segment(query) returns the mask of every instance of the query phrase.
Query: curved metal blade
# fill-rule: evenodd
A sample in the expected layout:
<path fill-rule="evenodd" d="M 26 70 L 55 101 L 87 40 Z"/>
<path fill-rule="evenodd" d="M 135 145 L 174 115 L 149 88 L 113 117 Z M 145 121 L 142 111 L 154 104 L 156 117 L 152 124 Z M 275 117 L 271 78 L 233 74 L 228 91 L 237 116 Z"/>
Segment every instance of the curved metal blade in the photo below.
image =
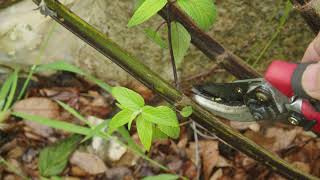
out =
<path fill-rule="evenodd" d="M 237 121 L 241 121 L 245 122 L 252 121 L 256 121 L 254 117 L 251 114 L 247 106 L 246 105 L 232 106 L 227 105 L 216 102 L 206 98 L 200 95 L 195 94 L 193 98 L 199 104 L 204 107 L 208 110 L 219 116 L 230 120 Z"/>
<path fill-rule="evenodd" d="M 196 94 L 200 95 L 209 99 L 214 98 L 219 98 L 227 104 L 238 103 L 242 104 L 243 102 L 243 98 L 246 94 L 250 86 L 255 83 L 261 83 L 262 79 L 258 78 L 260 79 L 252 79 L 240 80 L 230 83 L 210 83 L 201 85 L 197 85 L 192 88 L 192 91 Z"/>

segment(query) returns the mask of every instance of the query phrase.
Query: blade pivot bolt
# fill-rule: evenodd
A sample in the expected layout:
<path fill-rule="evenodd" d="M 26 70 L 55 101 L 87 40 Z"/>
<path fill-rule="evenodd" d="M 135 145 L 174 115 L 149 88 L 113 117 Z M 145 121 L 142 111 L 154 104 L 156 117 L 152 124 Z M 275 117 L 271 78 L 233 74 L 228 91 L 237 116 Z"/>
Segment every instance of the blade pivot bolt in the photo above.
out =
<path fill-rule="evenodd" d="M 299 124 L 299 120 L 297 118 L 290 116 L 288 119 L 289 122 L 294 125 L 298 125 Z"/>
<path fill-rule="evenodd" d="M 268 99 L 268 96 L 263 93 L 259 92 L 257 92 L 256 95 L 257 99 L 262 102 L 264 102 L 268 101 L 269 97 Z"/>
<path fill-rule="evenodd" d="M 237 87 L 236 90 L 237 93 L 242 94 L 243 92 L 243 90 L 239 87 Z"/>

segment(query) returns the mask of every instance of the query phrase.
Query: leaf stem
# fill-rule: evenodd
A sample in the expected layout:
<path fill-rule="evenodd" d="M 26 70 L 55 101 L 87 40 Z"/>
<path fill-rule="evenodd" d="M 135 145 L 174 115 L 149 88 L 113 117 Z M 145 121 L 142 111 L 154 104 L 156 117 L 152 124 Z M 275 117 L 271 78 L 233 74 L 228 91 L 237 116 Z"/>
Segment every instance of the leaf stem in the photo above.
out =
<path fill-rule="evenodd" d="M 156 29 L 155 32 L 158 32 L 162 26 L 167 22 L 165 21 L 164 21 L 160 24 L 159 25 Z"/>
<path fill-rule="evenodd" d="M 174 79 L 174 83 L 176 88 L 179 89 L 179 84 L 178 80 L 177 69 L 176 67 L 174 55 L 172 45 L 171 27 L 170 8 L 170 3 L 168 2 L 166 6 L 167 12 L 167 20 L 168 36 L 168 42 L 169 46 L 170 58 L 172 66 L 173 73 Z"/>

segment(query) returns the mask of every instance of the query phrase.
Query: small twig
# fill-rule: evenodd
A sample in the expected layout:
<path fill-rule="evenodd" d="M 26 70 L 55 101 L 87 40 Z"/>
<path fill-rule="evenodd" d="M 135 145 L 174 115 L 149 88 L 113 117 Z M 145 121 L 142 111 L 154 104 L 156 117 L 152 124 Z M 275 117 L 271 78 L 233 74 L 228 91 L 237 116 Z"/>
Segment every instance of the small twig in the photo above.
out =
<path fill-rule="evenodd" d="M 203 72 L 203 71 L 200 73 L 189 77 L 183 80 L 184 81 L 189 82 L 195 80 L 203 79 L 213 74 L 219 67 L 219 65 L 218 64 L 214 64 L 209 70 Z"/>
<path fill-rule="evenodd" d="M 192 121 L 192 122 L 191 126 L 194 131 L 193 130 L 194 134 L 194 138 L 196 147 L 195 148 L 195 157 L 197 172 L 197 178 L 195 179 L 199 179 L 200 177 L 201 169 L 200 160 L 199 145 L 198 133 L 197 133 L 198 131 L 197 130 L 195 121 Z"/>
<path fill-rule="evenodd" d="M 168 41 L 172 67 L 173 68 L 174 82 L 176 88 L 180 90 L 179 85 L 177 71 L 175 61 L 172 44 L 171 29 L 170 9 L 170 2 L 168 2 L 166 7 L 167 11 L 167 19 L 168 37 Z M 197 172 L 197 178 L 195 179 L 199 179 L 200 178 L 201 168 L 200 163 L 199 144 L 198 135 L 196 129 L 196 125 L 194 121 L 193 120 L 191 125 L 194 130 L 194 137 L 196 146 L 195 151 L 196 164 Z"/>
<path fill-rule="evenodd" d="M 199 135 L 204 138 L 207 139 L 214 140 L 218 140 L 218 139 L 215 134 L 214 134 L 211 132 L 210 132 L 202 126 L 200 124 L 196 123 L 196 127 L 199 128 L 200 128 L 209 134 L 211 135 L 207 135 L 203 133 L 197 129 L 196 130 L 198 134 Z"/>
<path fill-rule="evenodd" d="M 173 70 L 174 79 L 174 83 L 176 88 L 179 89 L 178 77 L 177 73 L 177 69 L 176 67 L 174 55 L 172 45 L 171 28 L 170 10 L 170 4 L 169 2 L 166 6 L 167 12 L 167 19 L 168 35 L 168 39 L 170 55 L 171 58 L 170 58 Z"/>
<path fill-rule="evenodd" d="M 159 25 L 156 29 L 155 32 L 158 32 L 163 25 L 166 24 L 166 21 L 164 21 L 160 24 Z"/>
<path fill-rule="evenodd" d="M 191 123 L 192 121 L 193 120 L 189 120 L 184 122 L 183 122 L 179 124 L 180 127 Z"/>

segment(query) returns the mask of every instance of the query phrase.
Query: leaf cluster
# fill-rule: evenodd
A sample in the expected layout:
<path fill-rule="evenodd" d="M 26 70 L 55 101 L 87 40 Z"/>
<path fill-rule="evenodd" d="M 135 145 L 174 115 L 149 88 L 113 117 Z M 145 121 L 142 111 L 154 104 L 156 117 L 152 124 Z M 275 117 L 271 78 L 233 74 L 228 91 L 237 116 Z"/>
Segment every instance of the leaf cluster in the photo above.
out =
<path fill-rule="evenodd" d="M 206 31 L 210 29 L 216 20 L 217 13 L 215 5 L 212 0 L 177 0 L 175 3 L 188 15 L 189 15 L 194 22 L 202 29 Z M 180 67 L 183 61 L 185 55 L 190 46 L 191 39 L 190 35 L 183 25 L 176 21 L 172 21 L 171 24 L 172 47 L 176 65 Z M 132 27 L 141 24 L 149 19 L 168 4 L 168 0 L 138 0 L 136 4 L 136 9 L 132 17 L 128 23 L 128 27 Z M 162 37 L 160 33 L 158 27 L 155 31 L 150 28 L 146 28 L 145 32 L 148 37 L 162 48 L 168 48 L 168 44 Z"/>

